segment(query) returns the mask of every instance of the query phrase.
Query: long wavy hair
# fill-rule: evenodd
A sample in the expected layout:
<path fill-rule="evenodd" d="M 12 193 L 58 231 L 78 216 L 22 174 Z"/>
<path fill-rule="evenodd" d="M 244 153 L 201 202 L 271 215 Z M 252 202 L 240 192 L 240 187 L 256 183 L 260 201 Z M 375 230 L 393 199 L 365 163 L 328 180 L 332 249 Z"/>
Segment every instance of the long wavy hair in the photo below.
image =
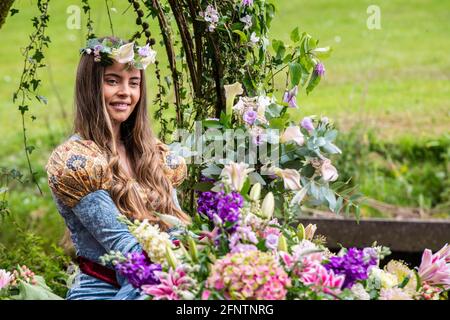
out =
<path fill-rule="evenodd" d="M 172 215 L 177 217 L 186 223 L 190 223 L 190 217 L 182 211 L 175 205 L 172 195 L 172 184 L 162 169 L 164 145 L 159 144 L 150 127 L 147 112 L 147 100 L 145 74 L 141 69 L 140 98 L 128 119 L 120 125 L 120 135 L 125 147 L 131 166 L 135 171 L 137 183 L 146 190 L 151 190 L 147 195 L 149 201 L 144 201 L 139 194 L 136 184 L 128 174 L 120 165 L 112 123 L 108 114 L 103 93 L 103 78 L 105 67 L 100 63 L 94 61 L 93 55 L 83 54 L 78 66 L 75 89 L 75 115 L 73 131 L 77 133 L 84 139 L 94 141 L 104 153 L 108 160 L 109 172 L 112 176 L 113 185 L 109 191 L 114 202 L 119 210 L 129 218 L 141 220 L 146 219 L 153 223 L 158 223 L 163 230 L 169 227 L 157 218 L 154 212 Z M 115 38 L 108 38 L 114 41 L 120 40 Z"/>

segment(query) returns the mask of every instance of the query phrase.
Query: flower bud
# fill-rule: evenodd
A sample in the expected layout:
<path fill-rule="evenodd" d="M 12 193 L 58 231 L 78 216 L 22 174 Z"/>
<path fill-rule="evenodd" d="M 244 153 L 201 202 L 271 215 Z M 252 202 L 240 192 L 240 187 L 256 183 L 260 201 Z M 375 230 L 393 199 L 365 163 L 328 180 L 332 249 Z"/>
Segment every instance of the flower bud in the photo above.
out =
<path fill-rule="evenodd" d="M 312 240 L 317 229 L 317 226 L 314 224 L 308 224 L 308 225 L 305 229 L 305 239 L 310 240 Z"/>
<path fill-rule="evenodd" d="M 275 207 L 274 198 L 272 192 L 269 192 L 265 197 L 263 201 L 261 209 L 263 217 L 268 220 L 271 219 L 274 211 L 274 205 Z"/>
<path fill-rule="evenodd" d="M 179 243 L 180 249 L 183 254 L 187 259 L 189 261 L 193 260 L 192 259 L 182 242 Z"/>
<path fill-rule="evenodd" d="M 288 248 L 286 239 L 282 233 L 279 237 L 278 242 L 278 250 L 281 251 L 288 252 Z"/>
<path fill-rule="evenodd" d="M 193 238 L 192 237 L 188 237 L 188 241 L 189 251 L 191 257 L 194 262 L 198 262 L 198 253 L 197 246 Z"/>
<path fill-rule="evenodd" d="M 174 253 L 170 246 L 171 245 L 166 245 L 166 258 L 170 266 L 175 270 L 178 264 L 177 258 L 176 258 Z"/>
<path fill-rule="evenodd" d="M 305 229 L 303 224 L 301 222 L 297 227 L 297 235 L 300 241 L 304 240 L 305 238 Z"/>
<path fill-rule="evenodd" d="M 261 185 L 260 183 L 256 183 L 251 189 L 250 194 L 250 199 L 254 201 L 258 201 L 260 199 L 261 191 Z"/>

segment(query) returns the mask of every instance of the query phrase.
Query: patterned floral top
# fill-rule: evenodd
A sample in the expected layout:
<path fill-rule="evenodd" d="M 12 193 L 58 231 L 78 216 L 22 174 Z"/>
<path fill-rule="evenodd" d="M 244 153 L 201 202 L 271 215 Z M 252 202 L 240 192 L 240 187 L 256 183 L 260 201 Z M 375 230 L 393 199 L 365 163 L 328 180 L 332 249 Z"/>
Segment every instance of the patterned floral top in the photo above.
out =
<path fill-rule="evenodd" d="M 73 207 L 86 195 L 97 190 L 104 190 L 109 191 L 113 183 L 112 174 L 108 168 L 107 158 L 93 141 L 85 140 L 81 139 L 70 139 L 57 147 L 51 155 L 46 166 L 49 186 L 55 195 L 67 206 Z M 172 183 L 174 188 L 178 187 L 187 176 L 187 168 L 184 158 L 171 153 L 168 147 L 158 140 L 157 146 L 162 155 L 162 166 L 166 175 Z M 144 201 L 147 201 L 147 194 L 151 191 L 143 187 L 136 181 L 132 179 L 139 193 Z"/>

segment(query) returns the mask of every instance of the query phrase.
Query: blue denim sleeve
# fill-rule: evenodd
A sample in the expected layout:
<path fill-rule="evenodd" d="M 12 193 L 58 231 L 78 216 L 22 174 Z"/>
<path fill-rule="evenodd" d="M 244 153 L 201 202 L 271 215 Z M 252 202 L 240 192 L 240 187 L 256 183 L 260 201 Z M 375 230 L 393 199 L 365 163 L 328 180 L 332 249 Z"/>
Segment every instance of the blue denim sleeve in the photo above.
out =
<path fill-rule="evenodd" d="M 108 253 L 110 250 L 119 251 L 124 254 L 130 252 L 142 250 L 141 246 L 133 235 L 129 231 L 126 225 L 118 221 L 119 211 L 112 199 L 109 193 L 105 190 L 97 190 L 86 195 L 71 209 L 85 227 L 92 235 L 105 249 Z"/>

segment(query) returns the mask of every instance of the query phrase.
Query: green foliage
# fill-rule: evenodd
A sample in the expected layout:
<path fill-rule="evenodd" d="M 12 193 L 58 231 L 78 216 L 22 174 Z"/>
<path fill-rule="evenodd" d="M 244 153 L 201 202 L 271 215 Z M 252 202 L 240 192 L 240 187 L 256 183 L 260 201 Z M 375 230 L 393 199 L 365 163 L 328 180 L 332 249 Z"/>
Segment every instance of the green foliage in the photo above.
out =
<path fill-rule="evenodd" d="M 0 269 L 9 269 L 13 266 L 22 265 L 28 266 L 35 274 L 43 276 L 46 283 L 56 295 L 64 297 L 67 291 L 66 281 L 67 277 L 66 270 L 70 262 L 70 258 L 64 253 L 63 249 L 53 244 L 49 245 L 43 238 L 29 231 L 25 231 L 16 225 L 14 231 L 15 237 L 15 241 L 7 244 L 0 244 Z"/>

